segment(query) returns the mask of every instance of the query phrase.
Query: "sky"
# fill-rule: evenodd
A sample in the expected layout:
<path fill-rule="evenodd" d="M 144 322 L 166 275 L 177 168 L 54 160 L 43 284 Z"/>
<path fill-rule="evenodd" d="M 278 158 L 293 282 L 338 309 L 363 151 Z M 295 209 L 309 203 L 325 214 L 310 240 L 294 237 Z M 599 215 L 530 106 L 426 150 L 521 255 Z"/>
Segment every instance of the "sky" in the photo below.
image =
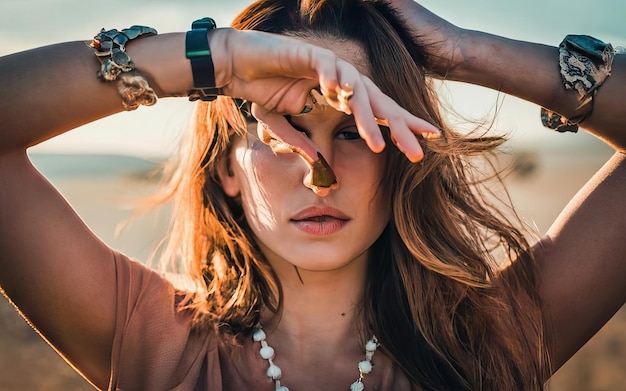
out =
<path fill-rule="evenodd" d="M 135 0 L 131 1 L 111 0 L 105 1 L 79 0 L 1 0 L 0 5 L 0 55 L 6 54 L 63 41 L 88 40 L 102 28 L 124 28 L 136 23 L 155 27 L 159 32 L 186 31 L 192 21 L 204 16 L 212 16 L 220 26 L 227 26 L 235 15 L 248 4 L 251 0 Z M 589 34 L 618 46 L 626 46 L 626 31 L 623 20 L 626 16 L 626 0 L 567 1 L 563 0 L 532 0 L 520 1 L 484 0 L 423 0 L 421 4 L 453 23 L 465 28 L 490 32 L 512 38 L 556 45 L 568 34 Z M 53 152 L 125 153 L 145 157 L 161 157 L 171 153 L 178 137 L 187 124 L 194 106 L 185 99 L 161 99 L 155 107 L 142 107 L 135 112 L 118 114 L 79 128 L 34 147 L 34 151 Z M 446 82 L 441 88 L 457 112 L 473 118 L 482 118 L 498 109 L 496 127 L 512 135 L 512 144 L 523 148 L 552 147 L 587 148 L 594 144 L 594 140 L 582 135 L 558 135 L 541 127 L 537 106 L 512 97 L 494 93 L 483 88 Z"/>

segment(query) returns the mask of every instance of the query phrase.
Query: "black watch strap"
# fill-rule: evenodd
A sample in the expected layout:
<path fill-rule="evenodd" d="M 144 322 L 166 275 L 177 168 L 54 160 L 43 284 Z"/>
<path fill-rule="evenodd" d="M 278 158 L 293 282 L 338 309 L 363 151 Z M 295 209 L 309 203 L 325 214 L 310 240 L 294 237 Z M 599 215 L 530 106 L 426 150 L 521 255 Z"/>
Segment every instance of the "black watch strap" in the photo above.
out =
<path fill-rule="evenodd" d="M 208 31 L 216 28 L 216 23 L 212 18 L 206 17 L 193 22 L 191 30 L 187 31 L 185 44 L 186 48 L 186 56 L 190 61 L 194 83 L 194 87 L 188 94 L 191 101 L 199 100 L 208 101 L 215 100 L 220 91 L 216 86 L 214 64 L 213 65 L 212 55 L 208 40 Z"/>

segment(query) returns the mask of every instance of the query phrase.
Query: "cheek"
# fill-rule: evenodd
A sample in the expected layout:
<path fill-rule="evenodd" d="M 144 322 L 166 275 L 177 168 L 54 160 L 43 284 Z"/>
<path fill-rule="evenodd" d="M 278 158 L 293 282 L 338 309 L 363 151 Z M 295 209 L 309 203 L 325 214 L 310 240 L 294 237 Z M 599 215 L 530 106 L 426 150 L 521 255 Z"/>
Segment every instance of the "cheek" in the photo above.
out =
<path fill-rule="evenodd" d="M 257 140 L 237 150 L 235 157 L 240 169 L 239 174 L 244 182 L 248 184 L 247 188 L 252 192 L 262 192 L 266 194 L 271 194 L 280 193 L 279 189 L 284 189 L 288 184 L 292 176 L 290 174 L 294 169 L 293 165 L 295 155 L 275 155 L 268 146 Z"/>
<path fill-rule="evenodd" d="M 390 202 L 386 196 L 386 184 L 384 184 L 385 166 L 385 153 L 378 154 L 368 150 L 355 150 L 349 153 L 335 154 L 333 166 L 340 185 L 341 198 L 347 199 L 372 224 L 384 226 L 389 221 L 391 214 Z"/>
<path fill-rule="evenodd" d="M 268 229 L 276 225 L 277 218 L 276 214 L 279 208 L 274 207 L 284 202 L 284 198 L 294 186 L 293 181 L 295 176 L 288 172 L 293 169 L 291 159 L 282 156 L 276 157 L 268 147 L 258 141 L 235 149 L 236 173 L 241 184 L 242 207 L 250 225 L 259 229 Z"/>
<path fill-rule="evenodd" d="M 384 155 L 375 153 L 368 149 L 366 150 L 353 148 L 353 150 L 335 154 L 335 158 L 332 167 L 338 177 L 339 184 L 359 199 L 366 199 L 370 202 L 376 203 L 382 196 L 381 180 L 383 180 L 385 159 Z"/>

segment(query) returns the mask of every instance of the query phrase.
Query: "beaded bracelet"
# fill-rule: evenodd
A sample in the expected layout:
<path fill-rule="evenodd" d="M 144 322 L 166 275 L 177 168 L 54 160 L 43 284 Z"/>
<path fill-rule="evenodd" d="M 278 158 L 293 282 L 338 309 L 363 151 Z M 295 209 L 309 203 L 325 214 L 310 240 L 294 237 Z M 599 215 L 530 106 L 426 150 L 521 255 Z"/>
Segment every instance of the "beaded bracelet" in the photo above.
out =
<path fill-rule="evenodd" d="M 615 52 L 612 46 L 597 39 L 586 35 L 567 35 L 559 46 L 559 59 L 560 73 L 564 87 L 576 91 L 579 96 L 579 104 L 575 111 L 580 113 L 569 119 L 560 114 L 545 108 L 541 108 L 541 116 L 542 124 L 546 127 L 561 132 L 577 132 L 579 124 L 589 117 L 593 110 L 594 98 L 599 88 L 610 75 L 611 67 Z"/>
<path fill-rule="evenodd" d="M 118 81 L 118 92 L 121 96 L 124 109 L 128 111 L 137 109 L 141 105 L 151 106 L 155 104 L 157 100 L 156 94 L 143 76 L 134 74 L 129 76 L 125 74 L 136 70 L 135 65 L 126 52 L 125 45 L 131 40 L 144 36 L 156 35 L 157 31 L 150 27 L 134 25 L 129 28 L 119 31 L 115 29 L 108 30 L 102 29 L 88 45 L 95 49 L 95 54 L 101 64 L 100 68 L 97 74 L 98 78 L 103 81 Z"/>

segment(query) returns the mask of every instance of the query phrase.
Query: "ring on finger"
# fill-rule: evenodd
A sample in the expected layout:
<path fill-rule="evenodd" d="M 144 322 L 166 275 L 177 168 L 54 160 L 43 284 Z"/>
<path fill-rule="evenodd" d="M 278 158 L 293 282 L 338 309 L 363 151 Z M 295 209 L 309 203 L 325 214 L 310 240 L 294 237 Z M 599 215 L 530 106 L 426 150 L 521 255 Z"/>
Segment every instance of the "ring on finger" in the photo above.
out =
<path fill-rule="evenodd" d="M 352 97 L 354 92 L 353 89 L 349 84 L 345 83 L 343 87 L 338 90 L 337 96 L 337 100 L 339 103 L 339 110 L 344 112 L 349 115 L 353 113 L 349 105 L 349 101 Z"/>

